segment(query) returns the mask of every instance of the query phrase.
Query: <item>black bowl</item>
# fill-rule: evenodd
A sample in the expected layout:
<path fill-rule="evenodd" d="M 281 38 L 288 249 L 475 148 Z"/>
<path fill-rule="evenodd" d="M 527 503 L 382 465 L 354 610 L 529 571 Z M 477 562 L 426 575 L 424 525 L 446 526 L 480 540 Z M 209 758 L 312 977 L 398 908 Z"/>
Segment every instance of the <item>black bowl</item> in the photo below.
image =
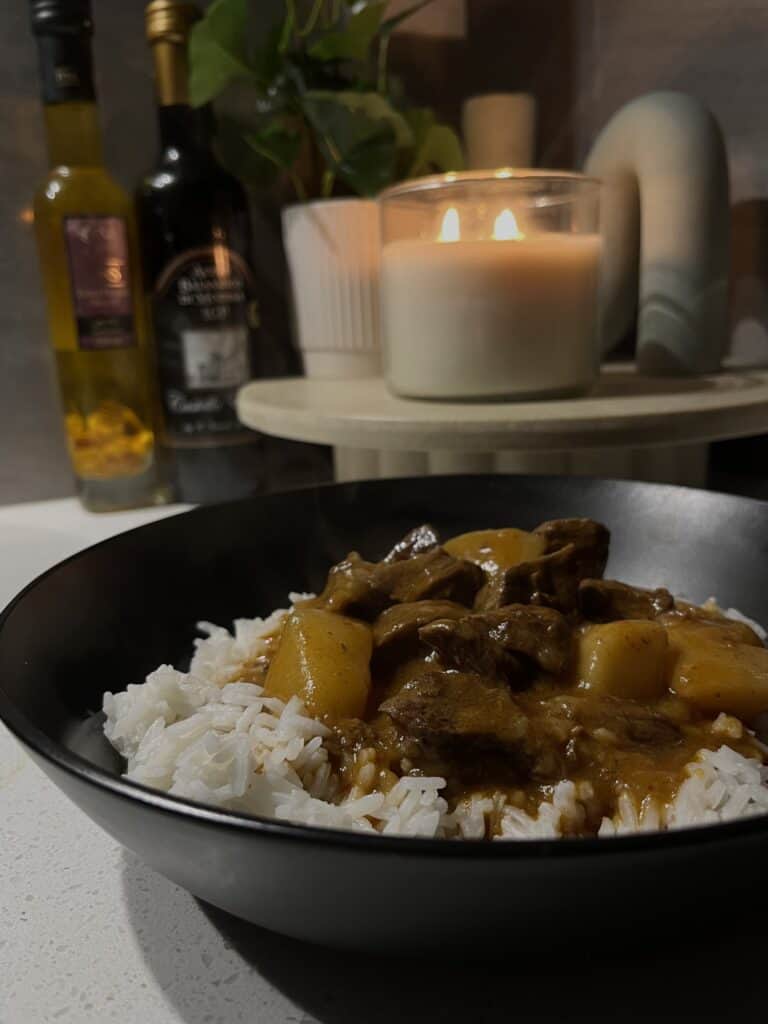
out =
<path fill-rule="evenodd" d="M 158 793 L 120 778 L 120 762 L 101 735 L 99 710 L 104 690 L 119 690 L 162 662 L 181 664 L 188 658 L 198 619 L 224 623 L 284 606 L 288 590 L 317 590 L 329 566 L 352 548 L 376 559 L 412 525 L 429 520 L 445 534 L 510 524 L 528 528 L 549 517 L 590 516 L 609 524 L 613 536 L 608 574 L 643 585 L 663 585 L 698 602 L 710 596 L 768 623 L 768 504 L 688 489 L 636 483 L 562 478 L 456 476 L 333 485 L 201 509 L 122 534 L 68 559 L 32 583 L 0 617 L 0 715 L 38 764 L 82 810 L 154 868 L 198 896 L 238 916 L 288 935 L 337 946 L 405 951 L 459 947 L 467 950 L 574 939 L 590 930 L 636 929 L 668 910 L 670 919 L 706 906 L 707 917 L 761 888 L 768 847 L 768 816 L 672 833 L 610 839 L 486 843 L 374 837 L 281 823 L 218 811 Z M 728 899 L 702 899 L 715 878 L 727 880 Z"/>

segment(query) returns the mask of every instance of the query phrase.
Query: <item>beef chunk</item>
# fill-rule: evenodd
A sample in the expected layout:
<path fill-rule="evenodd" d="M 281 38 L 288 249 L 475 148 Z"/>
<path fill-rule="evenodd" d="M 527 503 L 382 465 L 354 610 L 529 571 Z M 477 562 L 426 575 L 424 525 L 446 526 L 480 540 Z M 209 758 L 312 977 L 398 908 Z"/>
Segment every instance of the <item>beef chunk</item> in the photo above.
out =
<path fill-rule="evenodd" d="M 439 540 L 435 530 L 428 524 L 423 524 L 410 531 L 396 544 L 383 560 L 386 563 L 401 561 L 426 552 L 438 546 Z"/>
<path fill-rule="evenodd" d="M 480 611 L 496 610 L 510 604 L 533 604 L 555 608 L 565 612 L 573 610 L 576 604 L 579 579 L 575 558 L 575 550 L 571 544 L 559 551 L 541 557 L 532 561 L 522 563 L 493 576 L 478 594 L 475 606 Z"/>
<path fill-rule="evenodd" d="M 517 604 L 501 608 L 497 611 L 471 615 L 457 620 L 444 619 L 431 622 L 419 629 L 419 637 L 437 651 L 444 666 L 517 681 L 527 673 L 525 661 L 530 661 L 543 671 L 555 673 L 563 671 L 571 658 L 572 648 L 571 629 L 563 616 L 556 610 L 544 607 Z"/>
<path fill-rule="evenodd" d="M 428 551 L 399 561 L 381 563 L 375 568 L 372 578 L 375 587 L 389 596 L 392 602 L 411 602 L 440 599 L 454 601 L 470 607 L 484 579 L 482 570 L 472 563 L 454 558 L 439 546 Z"/>
<path fill-rule="evenodd" d="M 419 674 L 379 708 L 396 723 L 404 739 L 409 736 L 417 742 L 428 766 L 433 766 L 435 756 L 446 765 L 439 769 L 451 779 L 467 784 L 501 785 L 529 780 L 550 781 L 563 777 L 572 724 L 567 716 L 554 710 L 547 719 L 532 719 L 523 710 L 506 685 L 486 679 L 474 673 L 436 672 Z"/>
<path fill-rule="evenodd" d="M 567 519 L 543 523 L 533 532 L 544 537 L 547 544 L 545 554 L 536 559 L 516 565 L 490 578 L 478 595 L 475 606 L 480 610 L 493 610 L 509 604 L 528 603 L 552 607 L 567 612 L 573 611 L 577 605 L 578 587 L 581 579 L 601 577 L 607 561 L 610 535 L 605 526 L 588 519 Z"/>
<path fill-rule="evenodd" d="M 588 518 L 573 518 L 544 522 L 534 529 L 534 534 L 545 537 L 547 545 L 545 553 L 553 553 L 572 543 L 579 557 L 582 566 L 595 565 L 596 571 L 590 576 L 601 577 L 606 565 L 609 551 L 610 532 L 604 525 Z"/>
<path fill-rule="evenodd" d="M 590 694 L 590 697 L 574 696 L 563 699 L 553 698 L 549 703 L 557 714 L 566 714 L 587 736 L 592 737 L 601 732 L 611 733 L 615 743 L 626 749 L 651 746 L 662 747 L 674 746 L 682 739 L 679 727 L 652 707 L 635 701 L 607 695 L 596 697 Z"/>
<path fill-rule="evenodd" d="M 352 552 L 345 559 L 330 570 L 324 590 L 313 603 L 334 612 L 364 619 L 370 621 L 391 603 L 390 596 L 376 585 L 374 575 L 377 565 L 366 561 L 356 552 Z"/>
<path fill-rule="evenodd" d="M 642 619 L 651 620 L 663 613 L 674 609 L 674 599 L 666 589 L 661 588 L 650 590 L 634 587 L 614 580 L 586 579 L 580 583 L 578 593 L 578 607 L 583 616 L 593 622 L 606 622 L 625 619 Z"/>
<path fill-rule="evenodd" d="M 381 613 L 374 625 L 374 651 L 389 658 L 400 658 L 418 644 L 418 632 L 419 628 L 437 619 L 452 620 L 466 616 L 467 610 L 465 606 L 450 601 L 426 600 L 395 605 Z"/>
<path fill-rule="evenodd" d="M 489 635 L 489 629 L 480 620 L 483 616 L 467 616 L 458 621 L 438 620 L 419 630 L 419 638 L 438 653 L 441 662 L 444 667 L 470 673 L 476 673 L 488 679 L 501 679 L 515 686 L 523 685 L 530 675 L 526 665 L 513 651 L 505 649 L 504 645 Z"/>
<path fill-rule="evenodd" d="M 484 579 L 482 570 L 472 563 L 455 558 L 438 546 L 422 553 L 388 562 L 369 563 L 354 551 L 330 570 L 324 590 L 313 603 L 328 610 L 371 621 L 392 604 L 430 600 L 455 601 L 470 608 Z"/>
<path fill-rule="evenodd" d="M 515 754 L 526 737 L 527 721 L 505 686 L 491 683 L 475 674 L 434 672 L 421 675 L 404 686 L 397 695 L 384 702 L 379 709 L 391 717 L 406 732 L 445 756 L 458 757 L 482 753 Z"/>

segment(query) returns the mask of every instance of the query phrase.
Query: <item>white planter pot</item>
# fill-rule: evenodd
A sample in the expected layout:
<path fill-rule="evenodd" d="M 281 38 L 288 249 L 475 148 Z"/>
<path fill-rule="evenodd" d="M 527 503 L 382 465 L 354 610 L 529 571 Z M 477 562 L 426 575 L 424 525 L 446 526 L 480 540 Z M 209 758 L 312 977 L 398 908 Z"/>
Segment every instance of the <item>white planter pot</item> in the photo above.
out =
<path fill-rule="evenodd" d="M 282 215 L 285 246 L 291 278 L 299 344 L 303 357 L 307 377 L 348 378 L 378 375 L 381 371 L 379 332 L 379 280 L 380 234 L 378 204 L 372 199 L 334 199 L 295 205 L 285 208 Z"/>

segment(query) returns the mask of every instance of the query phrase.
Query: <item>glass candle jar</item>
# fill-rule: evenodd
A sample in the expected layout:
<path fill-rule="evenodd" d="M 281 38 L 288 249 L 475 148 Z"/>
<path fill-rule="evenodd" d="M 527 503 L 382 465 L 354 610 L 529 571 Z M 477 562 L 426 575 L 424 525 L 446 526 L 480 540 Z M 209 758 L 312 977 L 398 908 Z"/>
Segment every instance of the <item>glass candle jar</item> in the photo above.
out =
<path fill-rule="evenodd" d="M 599 367 L 598 284 L 601 243 L 599 232 L 599 181 L 575 173 L 501 170 L 450 174 L 414 180 L 386 190 L 380 197 L 383 239 L 381 278 L 382 336 L 386 379 L 391 392 L 406 397 L 457 399 L 487 399 L 571 396 L 589 392 L 595 381 Z"/>

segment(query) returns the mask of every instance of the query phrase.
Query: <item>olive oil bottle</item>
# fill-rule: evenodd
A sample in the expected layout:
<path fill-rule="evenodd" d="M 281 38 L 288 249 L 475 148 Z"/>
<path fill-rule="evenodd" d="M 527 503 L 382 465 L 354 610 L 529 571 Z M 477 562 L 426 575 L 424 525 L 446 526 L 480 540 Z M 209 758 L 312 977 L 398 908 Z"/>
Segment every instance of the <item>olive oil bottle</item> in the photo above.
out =
<path fill-rule="evenodd" d="M 35 195 L 34 215 L 43 283 L 47 301 L 50 336 L 55 353 L 69 450 L 81 501 L 91 511 L 104 511 L 159 503 L 168 499 L 155 449 L 153 389 L 133 205 L 129 195 L 112 179 L 104 166 L 92 71 L 90 0 L 32 0 L 32 26 L 38 45 L 50 173 Z"/>
<path fill-rule="evenodd" d="M 184 0 L 153 0 L 146 8 L 146 33 L 153 52 L 161 147 L 155 168 L 143 179 L 137 197 L 146 293 L 150 304 L 162 420 L 161 442 L 178 498 L 192 503 L 245 497 L 262 489 L 264 478 L 264 439 L 240 424 L 235 406 L 238 388 L 258 373 L 260 331 L 255 282 L 250 264 L 251 230 L 247 197 L 241 184 L 217 164 L 208 142 L 206 112 L 191 108 L 188 97 L 187 37 L 200 12 Z"/>

